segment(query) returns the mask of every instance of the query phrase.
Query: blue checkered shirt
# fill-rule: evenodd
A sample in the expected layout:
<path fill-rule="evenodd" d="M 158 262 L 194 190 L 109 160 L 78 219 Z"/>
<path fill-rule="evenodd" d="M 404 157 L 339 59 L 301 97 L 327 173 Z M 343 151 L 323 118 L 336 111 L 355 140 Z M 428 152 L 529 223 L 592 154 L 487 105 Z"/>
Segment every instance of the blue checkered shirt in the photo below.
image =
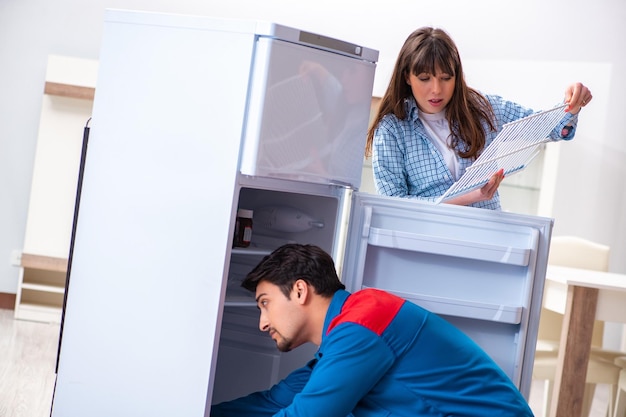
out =
<path fill-rule="evenodd" d="M 427 131 L 419 117 L 416 103 L 413 97 L 405 99 L 406 119 L 402 120 L 391 114 L 384 116 L 375 131 L 373 145 L 372 164 L 376 189 L 379 194 L 390 196 L 416 198 L 428 201 L 434 201 L 445 193 L 458 178 L 454 178 L 440 153 L 428 137 Z M 492 142 L 504 125 L 536 112 L 495 95 L 485 95 L 493 108 L 496 119 L 495 124 L 497 131 L 493 132 L 484 124 L 486 135 L 486 147 Z M 570 139 L 574 137 L 578 116 L 567 113 L 550 135 L 551 140 Z M 471 206 L 497 210 L 501 210 L 499 194 L 497 192 L 491 200 L 474 203 Z M 462 175 L 473 160 L 457 156 L 459 167 L 458 177 Z M 565 125 L 573 127 L 564 132 Z"/>

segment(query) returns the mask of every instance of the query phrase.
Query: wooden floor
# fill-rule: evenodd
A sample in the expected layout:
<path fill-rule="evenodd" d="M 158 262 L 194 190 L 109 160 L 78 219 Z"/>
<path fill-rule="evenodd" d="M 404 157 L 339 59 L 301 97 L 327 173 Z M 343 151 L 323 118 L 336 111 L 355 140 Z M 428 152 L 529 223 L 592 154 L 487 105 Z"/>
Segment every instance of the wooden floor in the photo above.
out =
<path fill-rule="evenodd" d="M 59 333 L 59 325 L 40 323 L 13 319 L 13 311 L 0 309 L 0 417 L 49 417 L 55 377 L 54 369 L 56 361 Z M 590 417 L 606 417 L 608 387 L 599 386 L 592 407 Z M 537 417 L 542 417 L 541 408 L 543 393 L 543 381 L 533 381 L 529 403 Z"/>
<path fill-rule="evenodd" d="M 49 417 L 55 377 L 55 367 L 58 343 L 59 325 L 13 320 L 13 310 L 0 309 L 0 417 Z"/>

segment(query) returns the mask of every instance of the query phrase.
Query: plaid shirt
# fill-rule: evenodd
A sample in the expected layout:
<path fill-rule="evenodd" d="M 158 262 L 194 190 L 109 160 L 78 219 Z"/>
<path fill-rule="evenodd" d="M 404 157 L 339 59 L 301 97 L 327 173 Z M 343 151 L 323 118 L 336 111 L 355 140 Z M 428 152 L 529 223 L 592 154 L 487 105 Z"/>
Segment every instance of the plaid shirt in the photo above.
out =
<path fill-rule="evenodd" d="M 434 201 L 443 194 L 458 178 L 454 178 L 444 161 L 441 154 L 432 143 L 424 126 L 418 115 L 418 110 L 414 97 L 405 99 L 406 119 L 401 120 L 392 114 L 388 114 L 382 119 L 375 132 L 374 138 L 372 162 L 375 183 L 377 191 L 381 195 L 416 198 L 428 201 Z M 532 109 L 526 108 L 495 95 L 485 95 L 494 110 L 497 131 L 493 132 L 483 123 L 486 133 L 486 146 L 488 146 L 502 129 L 503 125 L 535 113 Z M 574 137 L 578 116 L 567 113 L 559 124 L 550 134 L 551 140 L 570 139 Z M 497 192 L 491 200 L 474 203 L 473 207 L 501 210 L 499 194 Z M 474 160 L 466 158 L 461 158 L 457 155 L 460 169 L 458 175 L 460 177 Z M 564 130 L 566 124 L 572 128 Z"/>

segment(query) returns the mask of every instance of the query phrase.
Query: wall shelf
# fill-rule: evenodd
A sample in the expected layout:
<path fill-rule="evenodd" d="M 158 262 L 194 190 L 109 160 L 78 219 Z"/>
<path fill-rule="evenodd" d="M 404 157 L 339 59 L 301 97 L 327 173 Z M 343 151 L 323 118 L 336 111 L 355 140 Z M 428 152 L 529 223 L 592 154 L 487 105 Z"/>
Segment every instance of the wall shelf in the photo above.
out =
<path fill-rule="evenodd" d="M 91 116 L 97 76 L 98 61 L 61 56 L 50 55 L 48 59 L 35 156 L 24 242 L 20 258 L 16 265 L 20 267 L 18 286 L 15 302 L 15 318 L 48 322 L 60 322 L 63 303 L 73 220 L 83 141 L 84 126 Z"/>
<path fill-rule="evenodd" d="M 46 81 L 44 89 L 44 94 L 52 95 L 71 98 L 90 100 L 93 100 L 95 95 L 95 88 L 75 85 L 54 82 Z"/>
<path fill-rule="evenodd" d="M 15 317 L 20 319 L 49 322 L 60 322 L 65 288 L 67 265 L 67 259 L 31 254 L 22 254 L 21 259 L 20 286 L 16 300 Z"/>
<path fill-rule="evenodd" d="M 65 273 L 67 270 L 67 266 L 68 260 L 63 258 L 59 258 L 48 256 L 37 255 L 33 254 L 23 253 L 21 256 L 21 261 L 20 265 L 25 268 L 46 270 L 50 271 L 63 272 Z"/>

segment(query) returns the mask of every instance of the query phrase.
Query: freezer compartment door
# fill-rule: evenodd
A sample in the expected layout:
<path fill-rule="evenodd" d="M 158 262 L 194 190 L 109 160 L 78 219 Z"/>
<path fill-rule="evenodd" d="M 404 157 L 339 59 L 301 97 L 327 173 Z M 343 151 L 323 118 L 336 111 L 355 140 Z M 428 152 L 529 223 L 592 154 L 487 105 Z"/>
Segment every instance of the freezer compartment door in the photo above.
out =
<path fill-rule="evenodd" d="M 367 287 L 374 287 L 389 291 L 417 304 L 443 317 L 466 333 L 488 353 L 526 396 L 529 392 L 539 316 L 553 219 L 448 205 L 437 205 L 413 200 L 354 193 L 342 278 L 349 290 L 354 291 Z"/>
<path fill-rule="evenodd" d="M 375 69 L 375 63 L 364 59 L 351 57 L 295 43 L 260 36 L 257 42 L 254 61 L 241 164 L 241 173 L 246 175 L 279 178 L 310 182 L 344 184 L 356 189 L 360 186 L 364 149 L 370 109 Z"/>

